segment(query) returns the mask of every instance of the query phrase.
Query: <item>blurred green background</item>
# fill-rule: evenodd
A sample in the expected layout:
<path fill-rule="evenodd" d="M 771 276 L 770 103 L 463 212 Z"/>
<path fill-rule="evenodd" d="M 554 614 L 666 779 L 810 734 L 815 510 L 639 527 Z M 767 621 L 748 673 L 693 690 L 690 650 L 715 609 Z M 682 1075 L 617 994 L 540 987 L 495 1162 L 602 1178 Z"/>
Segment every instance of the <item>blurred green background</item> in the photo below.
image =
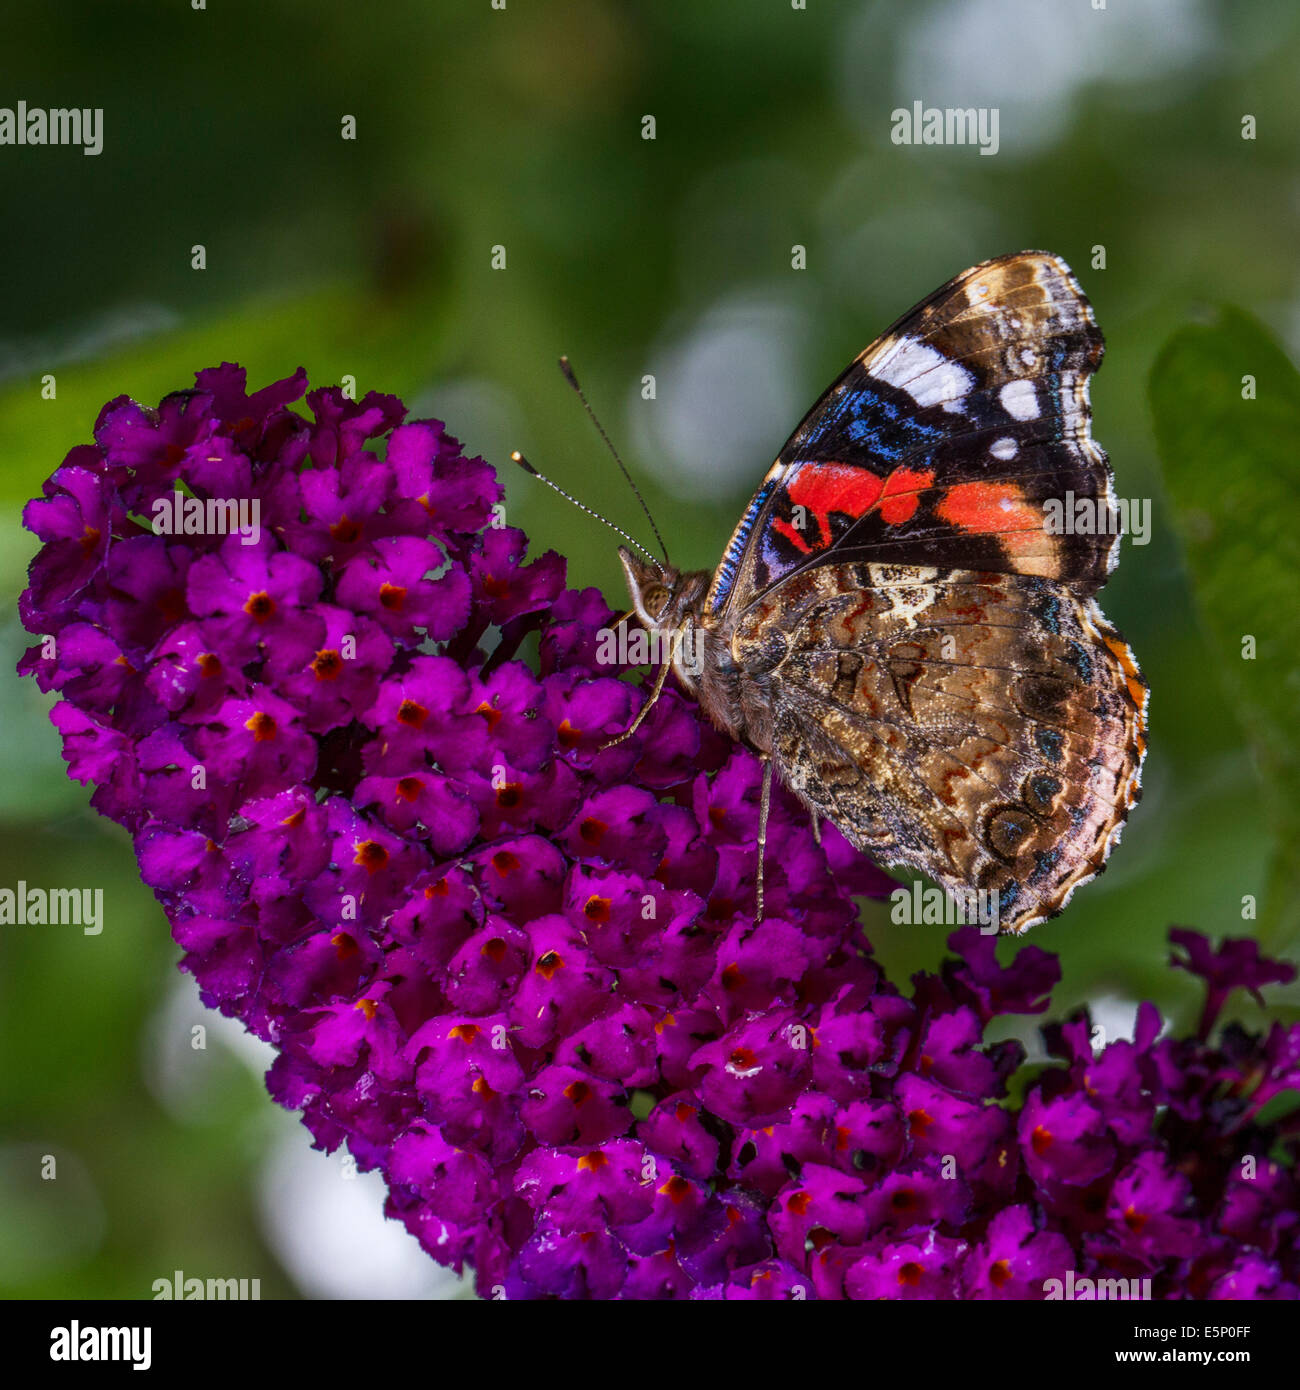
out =
<path fill-rule="evenodd" d="M 102 884 L 108 925 L 96 939 L 65 929 L 0 928 L 0 1295 L 149 1297 L 159 1277 L 256 1277 L 270 1296 L 463 1296 L 379 1210 L 378 1182 L 348 1178 L 261 1090 L 262 1053 L 201 1008 L 122 833 L 87 810 L 88 790 L 68 782 L 40 692 L 10 674 L 27 641 L 12 613 L 35 542 L 20 527 L 20 507 L 119 392 L 152 404 L 204 366 L 233 359 L 257 386 L 305 365 L 313 381 L 395 392 L 504 469 L 513 447 L 636 533 L 646 528 L 554 364 L 567 351 L 684 566 L 713 566 L 748 495 L 803 411 L 864 343 L 941 282 L 979 259 L 1032 246 L 1060 252 L 1080 275 L 1109 343 L 1093 395 L 1097 429 L 1124 497 L 1153 499 L 1152 543 L 1124 550 L 1103 605 L 1133 643 L 1154 691 L 1146 796 L 1109 871 L 1031 939 L 1062 956 L 1055 1014 L 1086 1000 L 1113 1037 L 1147 996 L 1185 1025 L 1200 1005 L 1196 982 L 1166 968 L 1169 923 L 1288 944 L 1286 924 L 1242 921 L 1242 895 L 1263 896 L 1277 837 L 1213 626 L 1203 626 L 1156 456 L 1147 375 L 1169 335 L 1222 300 L 1247 308 L 1296 357 L 1300 13 L 1290 1 L 907 0 L 906 4 L 705 0 L 690 5 L 606 0 L 389 0 L 384 6 L 235 0 L 63 4 L 9 12 L 0 57 L 0 105 L 104 107 L 104 152 L 0 147 L 5 290 L 0 316 L 0 823 L 0 885 Z M 511 469 L 508 519 L 568 557 L 571 582 L 619 593 L 611 536 Z M 890 144 L 890 111 L 913 103 L 1000 108 L 1000 152 Z M 942 957 L 943 930 L 895 927 L 872 905 L 868 931 L 897 978 Z M 1297 1015 L 1295 987 L 1270 994 L 1279 1015 Z M 43 1154 L 57 1157 L 58 1180 L 40 1180 Z"/>

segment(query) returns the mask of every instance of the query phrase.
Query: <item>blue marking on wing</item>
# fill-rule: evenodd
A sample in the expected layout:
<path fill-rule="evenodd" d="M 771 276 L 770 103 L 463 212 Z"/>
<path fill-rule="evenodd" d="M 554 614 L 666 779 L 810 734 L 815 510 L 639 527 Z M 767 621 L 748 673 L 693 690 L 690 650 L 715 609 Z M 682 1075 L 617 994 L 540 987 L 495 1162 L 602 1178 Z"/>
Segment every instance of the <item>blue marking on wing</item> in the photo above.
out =
<path fill-rule="evenodd" d="M 782 457 L 790 458 L 814 456 L 852 462 L 874 460 L 891 464 L 969 427 L 969 423 L 958 414 L 939 415 L 934 408 L 922 409 L 904 393 L 883 383 L 874 383 L 868 373 L 860 370 L 855 379 L 814 414 L 794 436 Z"/>
<path fill-rule="evenodd" d="M 777 485 L 777 479 L 768 479 L 753 498 L 735 531 L 718 567 L 715 581 L 712 611 L 719 612 L 724 607 L 751 532 L 762 507 Z"/>

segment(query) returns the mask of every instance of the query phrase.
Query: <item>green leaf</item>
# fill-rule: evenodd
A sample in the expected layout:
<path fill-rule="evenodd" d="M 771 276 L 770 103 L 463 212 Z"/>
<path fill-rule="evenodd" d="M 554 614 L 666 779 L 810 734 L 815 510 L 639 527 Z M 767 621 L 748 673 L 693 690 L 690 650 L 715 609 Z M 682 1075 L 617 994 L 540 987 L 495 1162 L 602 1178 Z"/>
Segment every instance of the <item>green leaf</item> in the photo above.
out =
<path fill-rule="evenodd" d="M 395 309 L 380 309 L 358 291 L 329 287 L 281 301 L 254 301 L 139 342 L 106 357 L 70 363 L 56 370 L 56 398 L 44 398 L 40 376 L 34 371 L 0 388 L 0 456 L 8 464 L 0 473 L 0 503 L 19 504 L 40 493 L 41 486 L 73 445 L 88 442 L 101 407 L 122 393 L 146 405 L 156 405 L 164 394 L 193 385 L 194 371 L 230 360 L 246 367 L 251 390 L 306 367 L 313 387 L 340 383 L 343 374 L 355 375 L 358 396 L 371 389 L 410 394 L 427 383 L 431 367 L 444 353 L 436 344 L 442 336 L 447 313 L 418 298 Z"/>
<path fill-rule="evenodd" d="M 1261 1127 L 1270 1127 L 1293 1115 L 1300 1107 L 1300 1091 L 1293 1089 L 1286 1089 L 1275 1094 L 1252 1118 L 1252 1122 Z"/>
<path fill-rule="evenodd" d="M 1264 327 L 1243 311 L 1225 306 L 1211 322 L 1186 326 L 1173 333 L 1151 369 L 1150 395 L 1166 490 L 1184 543 L 1196 599 L 1217 660 L 1207 679 L 1221 679 L 1235 705 L 1252 745 L 1277 841 L 1259 924 L 1259 937 L 1276 950 L 1300 936 L 1300 452 L 1300 374 Z"/>

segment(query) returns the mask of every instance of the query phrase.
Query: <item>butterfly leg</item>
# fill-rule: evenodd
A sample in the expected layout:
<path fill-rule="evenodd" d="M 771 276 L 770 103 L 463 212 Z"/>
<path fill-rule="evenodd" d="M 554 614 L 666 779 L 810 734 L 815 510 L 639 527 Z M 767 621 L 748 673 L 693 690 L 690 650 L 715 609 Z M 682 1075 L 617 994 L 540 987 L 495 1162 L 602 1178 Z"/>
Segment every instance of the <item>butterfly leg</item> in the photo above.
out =
<path fill-rule="evenodd" d="M 756 924 L 762 922 L 764 913 L 764 877 L 765 853 L 770 805 L 770 796 L 773 767 L 771 758 L 764 758 L 763 763 L 763 779 L 760 804 L 760 814 L 758 834 L 758 861 L 756 883 Z"/>
<path fill-rule="evenodd" d="M 814 810 L 810 810 L 811 822 L 811 827 L 815 842 L 819 845 L 821 844 L 821 836 L 820 829 L 821 819 L 818 813 Z"/>
<path fill-rule="evenodd" d="M 674 641 L 673 648 L 667 659 L 660 668 L 651 694 L 641 708 L 630 726 L 622 733 L 609 740 L 603 747 L 607 748 L 617 745 L 632 736 L 643 721 L 662 693 L 681 638 L 680 634 Z"/>

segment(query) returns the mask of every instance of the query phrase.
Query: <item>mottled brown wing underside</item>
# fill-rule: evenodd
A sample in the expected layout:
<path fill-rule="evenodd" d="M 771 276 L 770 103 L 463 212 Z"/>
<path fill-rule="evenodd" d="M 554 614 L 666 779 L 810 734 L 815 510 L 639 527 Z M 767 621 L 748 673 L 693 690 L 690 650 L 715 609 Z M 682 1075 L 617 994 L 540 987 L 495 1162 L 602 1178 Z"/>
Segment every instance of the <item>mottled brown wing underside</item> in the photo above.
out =
<path fill-rule="evenodd" d="M 997 893 L 1001 930 L 1020 932 L 1062 910 L 1075 888 L 1099 872 L 1140 794 L 1147 690 L 1128 647 L 1092 601 L 1039 576 L 860 563 L 818 566 L 793 577 L 751 608 L 733 634 L 732 655 L 749 674 L 770 681 L 774 717 L 772 753 L 784 783 L 858 846 L 883 862 L 919 869 L 952 893 L 973 888 Z"/>

